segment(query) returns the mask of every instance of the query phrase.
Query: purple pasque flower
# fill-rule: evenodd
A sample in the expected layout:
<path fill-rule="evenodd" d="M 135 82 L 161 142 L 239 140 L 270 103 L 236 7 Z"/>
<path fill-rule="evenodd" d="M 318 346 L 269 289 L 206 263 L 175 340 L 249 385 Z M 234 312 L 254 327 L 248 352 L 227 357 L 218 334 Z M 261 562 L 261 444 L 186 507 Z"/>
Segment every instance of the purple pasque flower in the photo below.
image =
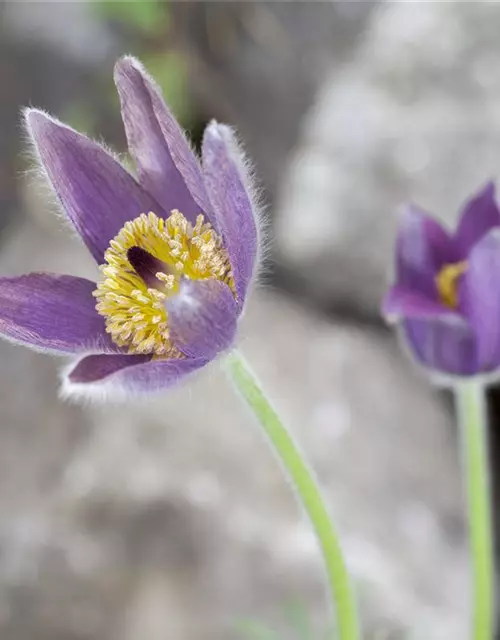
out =
<path fill-rule="evenodd" d="M 396 267 L 395 281 L 383 301 L 383 312 L 387 319 L 397 321 L 415 359 L 427 368 L 437 373 L 465 377 L 480 374 L 490 374 L 500 368 L 500 212 L 495 199 L 495 186 L 490 182 L 464 206 L 455 233 L 448 233 L 438 222 L 416 207 L 408 206 L 402 219 L 396 243 Z"/>
<path fill-rule="evenodd" d="M 87 395 L 117 389 L 129 393 L 163 389 L 208 363 L 233 344 L 238 319 L 242 312 L 256 264 L 258 247 L 257 226 L 244 159 L 229 128 L 213 121 L 204 132 L 201 163 L 162 98 L 158 88 L 136 59 L 124 57 L 115 65 L 115 77 L 129 149 L 137 169 L 137 180 L 106 149 L 37 109 L 26 110 L 26 123 L 41 163 L 67 215 L 98 264 L 102 274 L 98 284 L 79 277 L 41 273 L 0 279 L 0 334 L 6 338 L 46 352 L 78 355 L 64 375 L 63 389 L 66 393 Z"/>

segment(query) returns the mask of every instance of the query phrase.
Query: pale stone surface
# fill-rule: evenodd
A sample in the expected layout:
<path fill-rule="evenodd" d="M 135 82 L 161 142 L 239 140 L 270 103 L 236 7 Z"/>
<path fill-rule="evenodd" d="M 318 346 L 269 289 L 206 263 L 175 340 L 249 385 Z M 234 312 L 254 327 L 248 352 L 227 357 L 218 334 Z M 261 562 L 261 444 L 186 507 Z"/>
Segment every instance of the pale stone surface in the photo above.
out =
<path fill-rule="evenodd" d="M 324 592 L 318 552 L 308 525 L 299 515 L 289 489 L 253 423 L 215 364 L 172 393 L 120 406 L 90 406 L 83 409 L 63 404 L 56 397 L 56 363 L 52 358 L 0 342 L 0 403 L 3 409 L 1 437 L 0 549 L 1 636 L 8 639 L 100 639 L 171 638 L 175 640 L 237 639 L 233 621 L 243 614 L 277 621 L 280 608 L 291 596 L 306 601 L 318 620 L 325 620 Z M 455 436 L 446 411 L 438 396 L 411 370 L 392 339 L 378 331 L 326 321 L 269 290 L 256 293 L 242 326 L 242 348 L 312 460 L 333 508 L 356 581 L 368 630 L 411 629 L 420 640 L 442 640 L 466 638 L 466 575 Z M 95 270 L 81 246 L 37 216 L 12 236 L 0 257 L 1 274 L 41 268 L 90 276 Z"/>
<path fill-rule="evenodd" d="M 25 43 L 34 43 L 48 46 L 64 56 L 69 57 L 78 64 L 101 64 L 111 55 L 118 55 L 118 44 L 104 23 L 98 20 L 98 13 L 89 9 L 87 2 L 77 1 L 60 2 L 55 11 L 46 0 L 20 0 L 16 2 L 6 2 L 0 9 L 0 18 L 3 29 Z"/>
<path fill-rule="evenodd" d="M 324 300 L 345 302 L 375 314 L 391 267 L 392 244 L 400 206 L 407 201 L 415 201 L 451 225 L 463 200 L 498 173 L 498 150 L 500 146 L 500 79 L 496 70 L 500 62 L 500 43 L 498 36 L 500 5 L 494 3 L 451 2 L 386 2 L 377 8 L 362 44 L 340 71 L 334 67 L 304 125 L 301 140 L 282 187 L 276 227 L 277 246 L 285 263 L 300 271 L 312 294 Z"/>

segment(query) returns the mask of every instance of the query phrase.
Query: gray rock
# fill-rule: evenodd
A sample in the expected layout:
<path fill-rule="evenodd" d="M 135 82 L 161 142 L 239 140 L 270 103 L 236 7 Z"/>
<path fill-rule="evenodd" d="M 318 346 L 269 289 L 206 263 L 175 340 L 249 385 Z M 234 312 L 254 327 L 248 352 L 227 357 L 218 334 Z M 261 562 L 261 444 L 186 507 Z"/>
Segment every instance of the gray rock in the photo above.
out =
<path fill-rule="evenodd" d="M 462 201 L 497 173 L 500 141 L 500 81 L 496 70 L 500 61 L 500 44 L 497 36 L 500 8 L 496 3 L 455 2 L 406 3 L 385 2 L 374 13 L 364 41 L 340 71 L 334 67 L 303 127 L 302 138 L 282 186 L 276 228 L 277 244 L 282 262 L 300 272 L 313 296 L 324 301 L 350 305 L 371 314 L 376 313 L 391 266 L 392 246 L 400 204 L 415 200 L 450 225 L 454 223 Z"/>
<path fill-rule="evenodd" d="M 116 43 L 113 43 L 111 35 L 104 22 L 100 21 L 98 13 L 86 2 L 73 2 L 59 3 L 56 7 L 50 2 L 42 0 L 33 1 L 21 0 L 17 2 L 6 2 L 2 8 L 0 6 L 2 26 L 10 37 L 14 36 L 25 43 L 33 43 L 47 45 L 65 56 L 69 56 L 80 64 L 102 64 L 111 53 L 115 53 Z"/>
<path fill-rule="evenodd" d="M 178 29 L 181 48 L 186 51 L 192 88 L 196 101 L 208 118 L 215 117 L 235 125 L 244 140 L 250 156 L 256 163 L 258 176 L 265 189 L 265 197 L 272 202 L 281 179 L 287 157 L 296 143 L 301 117 L 310 106 L 325 71 L 350 56 L 377 1 L 349 2 L 343 1 L 282 3 L 263 0 L 259 2 L 234 2 L 229 5 L 216 2 L 172 3 L 172 15 Z"/>

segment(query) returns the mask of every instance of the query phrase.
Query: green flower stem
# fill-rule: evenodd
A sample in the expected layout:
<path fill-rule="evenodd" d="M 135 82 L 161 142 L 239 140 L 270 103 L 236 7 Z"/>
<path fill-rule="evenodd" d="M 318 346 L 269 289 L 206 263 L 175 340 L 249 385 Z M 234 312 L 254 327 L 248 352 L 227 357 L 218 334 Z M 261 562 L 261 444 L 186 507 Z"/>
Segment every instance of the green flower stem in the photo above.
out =
<path fill-rule="evenodd" d="M 312 473 L 297 445 L 271 405 L 241 354 L 234 350 L 226 359 L 226 366 L 236 387 L 257 418 L 264 432 L 285 469 L 296 491 L 297 495 L 312 523 L 323 555 L 327 576 L 331 591 L 338 632 L 336 640 L 357 640 L 359 636 L 359 625 L 350 580 L 343 557 L 337 535 L 330 519 L 327 507 Z"/>
<path fill-rule="evenodd" d="M 473 585 L 472 636 L 473 640 L 492 640 L 494 636 L 494 569 L 489 468 L 487 422 L 485 403 L 485 391 L 481 385 L 473 381 L 467 381 L 456 386 L 457 407 L 461 422 L 464 465 L 467 495 L 470 547 Z"/>

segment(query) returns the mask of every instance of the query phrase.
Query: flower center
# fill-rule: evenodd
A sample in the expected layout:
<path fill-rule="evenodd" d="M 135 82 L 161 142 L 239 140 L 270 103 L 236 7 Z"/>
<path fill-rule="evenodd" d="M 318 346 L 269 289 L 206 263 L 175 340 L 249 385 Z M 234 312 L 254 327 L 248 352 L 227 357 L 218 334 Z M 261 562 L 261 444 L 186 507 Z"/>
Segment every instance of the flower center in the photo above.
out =
<path fill-rule="evenodd" d="M 167 219 L 160 218 L 151 212 L 126 223 L 111 243 L 105 254 L 105 263 L 100 267 L 103 277 L 93 295 L 97 298 L 96 310 L 105 317 L 107 331 L 119 347 L 128 347 L 128 353 L 149 354 L 165 357 L 182 357 L 181 353 L 173 346 L 169 338 L 168 315 L 165 304 L 166 299 L 178 293 L 182 277 L 194 280 L 214 278 L 225 283 L 234 291 L 234 283 L 229 259 L 220 239 L 201 214 L 193 226 L 178 210 L 173 210 Z"/>
<path fill-rule="evenodd" d="M 458 286 L 460 277 L 467 271 L 467 262 L 465 261 L 449 264 L 441 268 L 435 279 L 440 300 L 445 305 L 453 309 L 458 308 Z"/>

